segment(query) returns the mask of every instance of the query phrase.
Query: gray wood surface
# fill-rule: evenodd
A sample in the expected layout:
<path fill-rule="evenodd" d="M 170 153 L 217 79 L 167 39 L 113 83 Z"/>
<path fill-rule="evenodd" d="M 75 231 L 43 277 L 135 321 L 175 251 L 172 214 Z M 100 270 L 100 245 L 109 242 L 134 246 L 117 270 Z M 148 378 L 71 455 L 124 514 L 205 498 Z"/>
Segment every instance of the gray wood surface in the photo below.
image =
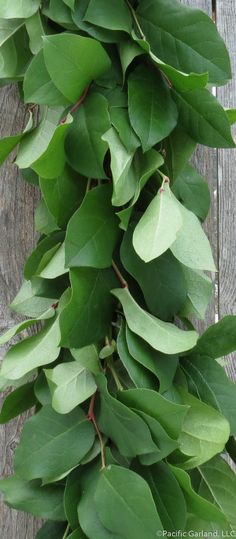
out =
<path fill-rule="evenodd" d="M 215 292 L 208 313 L 206 323 L 198 325 L 201 331 L 206 324 L 213 323 L 225 314 L 236 313 L 236 192 L 235 188 L 236 154 L 234 150 L 216 150 L 199 147 L 194 158 L 194 162 L 198 169 L 209 182 L 212 196 L 212 205 L 210 214 L 206 224 L 206 230 L 212 244 L 216 264 L 220 268 L 215 278 Z M 35 241 L 33 218 L 34 210 L 38 195 L 36 190 L 21 180 L 11 158 L 0 170 L 0 286 L 0 334 L 16 322 L 16 317 L 7 307 L 19 288 L 22 278 L 22 268 L 27 254 L 31 251 Z M 228 85 L 217 90 L 218 97 L 224 106 L 236 107 L 236 42 L 235 38 L 236 8 L 235 0 L 216 0 L 216 24 L 228 46 L 232 63 L 233 79 Z M 33 539 L 40 524 L 37 520 L 0 505 L 0 539 Z M 19 102 L 16 90 L 12 88 L 0 89 L 0 111 L 1 115 L 0 136 L 16 133 L 25 123 L 25 113 Z M 12 470 L 12 456 L 19 437 L 24 419 L 24 417 L 0 429 L 0 475 L 10 474 Z M 182 0 L 183 3 L 202 9 L 212 17 L 212 6 L 215 2 L 210 0 Z M 236 380 L 236 367 L 232 357 L 227 367 L 229 374 Z"/>

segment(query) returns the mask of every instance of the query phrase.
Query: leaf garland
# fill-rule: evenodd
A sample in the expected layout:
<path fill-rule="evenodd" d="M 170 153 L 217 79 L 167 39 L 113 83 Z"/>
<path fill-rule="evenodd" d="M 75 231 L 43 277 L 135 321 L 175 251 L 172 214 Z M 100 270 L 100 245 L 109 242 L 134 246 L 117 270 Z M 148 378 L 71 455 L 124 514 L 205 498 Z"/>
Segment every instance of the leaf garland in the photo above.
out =
<path fill-rule="evenodd" d="M 189 161 L 198 143 L 211 147 L 235 147 L 230 128 L 235 116 L 235 110 L 224 110 L 210 90 L 210 85 L 223 85 L 232 77 L 228 52 L 212 20 L 199 10 L 184 5 L 178 0 L 141 0 L 137 2 L 121 0 L 30 0 L 0 1 L 0 76 L 2 84 L 13 82 L 19 85 L 21 98 L 31 111 L 24 131 L 0 140 L 0 164 L 18 146 L 16 162 L 25 180 L 38 188 L 42 196 L 35 215 L 35 226 L 41 237 L 24 266 L 24 281 L 10 308 L 25 318 L 0 336 L 0 344 L 17 339 L 5 355 L 0 374 L 0 389 L 9 389 L 0 413 L 0 423 L 4 424 L 29 409 L 33 415 L 26 421 L 14 458 L 15 475 L 0 481 L 6 504 L 46 520 L 37 534 L 36 539 L 151 539 L 168 532 L 209 529 L 219 534 L 235 528 L 236 481 L 234 472 L 225 461 L 226 451 L 235 459 L 236 412 L 235 387 L 220 364 L 220 358 L 236 350 L 236 316 L 227 316 L 209 328 L 199 337 L 194 327 L 194 318 L 204 319 L 212 292 L 211 278 L 203 272 L 216 270 L 208 239 L 202 227 L 210 206 L 209 186 Z"/>

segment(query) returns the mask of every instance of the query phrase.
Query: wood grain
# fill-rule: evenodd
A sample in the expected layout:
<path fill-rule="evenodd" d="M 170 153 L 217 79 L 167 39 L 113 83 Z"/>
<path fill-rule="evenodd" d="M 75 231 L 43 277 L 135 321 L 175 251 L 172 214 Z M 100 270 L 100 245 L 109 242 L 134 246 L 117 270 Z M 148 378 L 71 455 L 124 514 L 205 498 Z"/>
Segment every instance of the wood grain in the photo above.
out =
<path fill-rule="evenodd" d="M 219 253 L 219 316 L 221 317 L 227 314 L 236 314 L 236 193 L 235 186 L 236 154 L 236 150 L 218 150 L 218 187 L 219 191 L 218 204 Z M 235 34 L 236 12 L 236 5 L 234 0 L 217 0 L 216 20 L 218 28 L 227 45 L 231 59 L 232 69 L 232 80 L 225 86 L 217 90 L 217 96 L 225 108 L 236 108 L 236 45 Z M 229 358 L 227 371 L 236 380 L 236 355 L 233 355 Z M 236 135 L 236 130 L 234 127 L 234 135 Z"/>
<path fill-rule="evenodd" d="M 8 306 L 18 290 L 22 281 L 22 271 L 25 260 L 35 244 L 34 219 L 34 211 L 38 195 L 35 189 L 21 179 L 11 156 L 1 168 L 0 175 L 0 304 L 0 334 L 17 322 L 17 316 L 10 310 Z M 1 539 L 33 539 L 39 526 L 39 521 L 25 514 L 9 509 L 1 502 L 0 507 L 0 531 Z M 2 120 L 0 126 L 0 137 L 13 134 L 21 131 L 25 123 L 25 110 L 19 103 L 18 93 L 14 87 L 8 87 L 0 89 L 0 112 Z M 12 474 L 12 459 L 26 415 L 4 426 L 0 426 L 0 475 L 4 476 Z"/>

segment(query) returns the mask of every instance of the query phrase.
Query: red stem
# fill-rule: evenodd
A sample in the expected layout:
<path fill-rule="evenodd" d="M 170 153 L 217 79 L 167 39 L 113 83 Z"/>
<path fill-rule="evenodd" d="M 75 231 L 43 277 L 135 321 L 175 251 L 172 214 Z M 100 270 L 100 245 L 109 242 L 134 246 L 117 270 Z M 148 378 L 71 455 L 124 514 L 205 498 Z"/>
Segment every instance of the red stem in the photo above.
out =
<path fill-rule="evenodd" d="M 90 86 L 90 85 L 85 88 L 85 89 L 79 100 L 75 103 L 71 109 L 70 108 L 69 114 L 73 114 L 79 107 L 84 101 L 86 99 Z M 60 121 L 61 124 L 65 123 L 67 116 Z"/>
<path fill-rule="evenodd" d="M 87 416 L 88 420 L 92 422 L 94 427 L 100 443 L 101 453 L 101 460 L 102 464 L 101 469 L 104 469 L 106 466 L 105 459 L 104 446 L 103 439 L 97 424 L 94 412 L 94 409 L 97 392 L 95 392 L 91 399 L 89 407 L 88 415 Z"/>

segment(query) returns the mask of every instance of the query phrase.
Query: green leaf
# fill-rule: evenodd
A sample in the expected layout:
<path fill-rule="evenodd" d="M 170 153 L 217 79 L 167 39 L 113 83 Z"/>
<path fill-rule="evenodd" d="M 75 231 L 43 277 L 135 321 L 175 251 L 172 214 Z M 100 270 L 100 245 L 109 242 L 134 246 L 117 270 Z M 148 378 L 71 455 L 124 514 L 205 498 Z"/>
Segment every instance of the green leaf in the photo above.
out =
<path fill-rule="evenodd" d="M 68 132 L 66 139 L 66 147 L 67 159 L 71 166 L 78 172 L 89 177 L 102 179 L 106 177 L 103 166 L 104 157 L 107 151 L 107 144 L 102 140 L 102 136 L 110 127 L 110 121 L 108 111 L 108 104 L 106 99 L 101 93 L 92 93 L 87 98 L 83 104 L 79 107 L 74 116 L 74 121 Z"/>
<path fill-rule="evenodd" d="M 126 340 L 125 324 L 122 324 L 117 340 L 117 349 L 120 359 L 127 371 L 131 379 L 136 387 L 145 388 L 156 389 L 157 385 L 157 381 L 154 376 L 151 375 L 149 371 L 144 368 L 142 364 L 137 362 L 131 355 L 128 348 Z"/>
<path fill-rule="evenodd" d="M 85 21 L 84 17 L 88 8 L 90 0 L 75 0 L 75 6 L 74 13 L 72 13 L 72 17 L 74 22 L 79 29 L 81 31 L 85 32 L 89 35 L 105 43 L 116 43 L 124 39 L 125 35 L 123 31 L 116 31 L 107 29 L 100 26 L 94 25 Z M 106 7 L 107 10 L 107 4 Z"/>
<path fill-rule="evenodd" d="M 35 56 L 42 48 L 43 44 L 43 40 L 42 38 L 44 34 L 45 36 L 45 32 L 43 24 L 40 14 L 38 10 L 32 17 L 28 18 L 25 22 L 26 29 L 29 37 L 29 46 L 31 51 Z"/>
<path fill-rule="evenodd" d="M 61 115 L 61 109 L 57 108 L 51 108 L 45 107 L 43 114 L 42 119 L 37 128 L 30 133 L 25 136 L 20 146 L 17 158 L 16 163 L 20 168 L 29 168 L 33 164 L 39 160 L 39 158 L 45 154 L 53 138 L 55 132 L 57 128 L 57 125 Z"/>
<path fill-rule="evenodd" d="M 81 482 L 81 467 L 76 467 L 68 476 L 66 482 L 64 497 L 64 506 L 66 517 L 70 525 L 71 529 L 76 529 L 79 525 L 78 517 L 78 513 L 77 509 L 79 501 L 81 497 L 81 489 L 82 491 Z"/>
<path fill-rule="evenodd" d="M 40 0 L 24 0 L 24 2 L 21 0 L 14 0 L 14 5 L 11 0 L 0 0 L 0 18 L 9 19 L 18 19 L 31 17 L 38 9 L 40 5 Z"/>
<path fill-rule="evenodd" d="M 65 516 L 63 506 L 63 487 L 59 485 L 42 486 L 40 481 L 26 482 L 16 476 L 12 476 L 0 481 L 0 491 L 2 491 L 4 495 L 5 503 L 9 506 L 20 511 L 25 511 L 37 517 L 59 521 L 65 521 Z"/>
<path fill-rule="evenodd" d="M 163 61 L 184 72 L 189 73 L 193 71 L 200 73 L 209 72 L 209 83 L 224 84 L 231 78 L 231 74 L 229 56 L 223 41 L 218 32 L 214 23 L 206 14 L 199 10 L 179 3 L 177 0 L 150 0 L 147 4 L 145 0 L 141 0 L 137 11 L 140 24 L 145 35 L 154 53 Z M 189 31 L 190 26 L 195 31 Z"/>
<path fill-rule="evenodd" d="M 76 360 L 79 364 L 86 368 L 90 372 L 95 375 L 97 375 L 101 373 L 100 365 L 99 362 L 99 358 L 97 349 L 95 345 L 91 345 L 80 349 L 71 349 L 70 351 L 72 355 Z"/>
<path fill-rule="evenodd" d="M 125 539 L 131 539 L 135 536 L 136 539 L 151 539 L 159 533 L 162 529 L 162 524 L 156 509 L 152 495 L 147 483 L 142 477 L 130 470 L 119 466 L 111 465 L 106 468 L 102 473 L 99 480 L 95 494 L 95 503 L 99 517 L 104 526 L 112 532 L 122 536 Z M 113 510 L 115 505 L 116 511 Z M 127 490 L 127 483 L 129 487 Z"/>
<path fill-rule="evenodd" d="M 57 318 L 56 321 L 46 323 L 43 329 L 36 334 L 14 345 L 6 354 L 2 365 L 1 374 L 6 378 L 12 380 L 16 380 L 40 366 L 51 363 L 56 360 L 60 352 L 59 344 L 60 338 L 59 322 Z"/>
<path fill-rule="evenodd" d="M 109 30 L 113 30 L 124 31 L 130 33 L 132 28 L 132 21 L 130 11 L 125 1 L 123 0 L 112 0 L 107 4 L 106 0 L 90 0 L 88 7 L 84 16 L 84 21 Z"/>
<path fill-rule="evenodd" d="M 69 271 L 65 266 L 65 245 L 63 242 L 61 245 L 57 246 L 51 250 L 46 253 L 49 257 L 48 263 L 44 266 L 45 258 L 42 260 L 43 264 L 43 268 L 39 274 L 41 278 L 48 279 L 54 279 L 58 277 L 63 275 Z"/>
<path fill-rule="evenodd" d="M 78 35 L 66 33 L 44 37 L 44 56 L 46 67 L 53 82 L 58 89 L 67 99 L 73 103 L 77 101 L 81 96 L 86 87 L 95 79 L 99 77 L 109 69 L 111 64 L 107 54 L 100 43 L 87 37 L 83 37 Z"/>
<path fill-rule="evenodd" d="M 187 299 L 181 310 L 181 315 L 185 317 L 193 316 L 200 319 L 204 320 L 207 308 L 211 299 L 213 291 L 213 287 L 211 279 L 201 271 L 195 271 L 183 265 L 182 264 L 182 268 L 184 275 L 187 287 Z"/>
<path fill-rule="evenodd" d="M 100 474 L 98 465 L 97 464 L 87 469 L 86 475 L 82 475 L 81 480 L 82 494 L 79 500 L 78 508 L 78 512 L 79 520 L 81 527 L 85 533 L 87 537 L 96 537 L 96 539 L 121 539 L 121 537 L 108 531 L 103 525 L 98 516 L 97 509 L 95 503 L 95 493 Z"/>
<path fill-rule="evenodd" d="M 209 187 L 207 183 L 197 171 L 195 168 L 190 165 L 186 165 L 182 171 L 177 177 L 174 183 L 172 188 L 173 192 L 178 199 L 183 203 L 186 208 L 195 213 L 195 215 L 201 219 L 201 220 L 205 220 L 208 214 L 210 206 L 210 192 Z"/>
<path fill-rule="evenodd" d="M 0 139 L 0 165 L 3 163 L 8 156 L 18 144 L 25 136 L 28 131 L 30 131 L 33 125 L 32 114 L 30 113 L 28 122 L 23 132 L 16 135 L 11 136 Z"/>
<path fill-rule="evenodd" d="M 193 348 L 197 338 L 197 333 L 194 331 L 183 331 L 173 324 L 160 320 L 154 317 L 140 307 L 129 293 L 128 289 L 117 289 L 112 291 L 113 295 L 121 302 L 128 325 L 131 330 L 132 331 L 141 337 L 155 349 L 166 354 L 173 354 Z"/>
<path fill-rule="evenodd" d="M 173 95 L 179 111 L 179 122 L 194 140 L 199 143 L 211 147 L 234 148 L 235 144 L 231 133 L 230 124 L 226 112 L 214 96 L 207 89 L 203 89 L 186 92 L 179 92 L 173 91 Z"/>
<path fill-rule="evenodd" d="M 122 143 L 114 128 L 110 128 L 101 138 L 108 143 L 111 156 L 111 168 L 113 180 L 113 189 L 112 204 L 115 206 L 120 206 L 127 203 L 135 194 L 137 183 L 137 178 L 134 169 L 131 167 L 134 155 L 133 152 L 128 152 L 124 145 Z"/>
<path fill-rule="evenodd" d="M 178 442 L 170 437 L 160 423 L 156 419 L 145 413 L 140 410 L 135 410 L 134 410 L 145 422 L 148 426 L 150 430 L 153 440 L 156 444 L 156 450 L 155 452 L 139 456 L 140 463 L 146 466 L 150 466 L 155 463 L 159 462 L 165 458 L 178 448 Z"/>
<path fill-rule="evenodd" d="M 44 59 L 44 55 L 41 49 L 33 58 L 25 74 L 23 85 L 24 97 L 26 103 L 35 103 L 40 105 L 55 106 L 67 106 L 70 102 L 62 94 L 56 87 L 51 80 L 48 72 L 46 68 Z"/>
<path fill-rule="evenodd" d="M 15 19 L 10 19 L 2 18 L 0 21 L 0 46 L 1 46 L 9 39 L 21 28 L 24 23 L 24 21 Z"/>
<path fill-rule="evenodd" d="M 198 354 L 202 356 L 208 356 L 214 359 L 216 359 L 235 351 L 236 349 L 236 316 L 230 315 L 224 317 L 217 323 L 209 327 L 198 340 L 197 346 L 194 351 Z"/>
<path fill-rule="evenodd" d="M 45 369 L 45 373 L 52 393 L 52 406 L 56 412 L 63 414 L 67 414 L 77 406 L 82 403 L 95 393 L 96 389 L 96 384 L 92 375 L 82 366 L 76 361 L 64 363 L 58 365 L 53 369 Z"/>
<path fill-rule="evenodd" d="M 6 423 L 12 419 L 16 417 L 32 407 L 36 404 L 36 398 L 34 392 L 34 383 L 28 383 L 14 390 L 11 394 L 6 397 L 3 403 L 0 414 L 0 424 Z"/>
<path fill-rule="evenodd" d="M 112 190 L 110 185 L 106 184 L 93 189 L 87 193 L 81 206 L 73 216 L 68 224 L 65 243 L 65 253 L 66 267 L 75 267 L 88 266 L 96 268 L 103 268 L 110 267 L 112 263 L 112 257 L 118 235 L 118 221 L 111 204 L 111 200 Z"/>
<path fill-rule="evenodd" d="M 37 318 L 27 320 L 23 322 L 21 322 L 11 328 L 6 332 L 0 336 L 0 345 L 4 344 L 10 340 L 19 333 L 25 330 L 38 322 L 38 320 L 46 320 L 53 317 L 55 315 L 55 311 L 53 308 L 49 308 L 49 309 L 36 319 Z"/>
<path fill-rule="evenodd" d="M 179 484 L 169 466 L 163 462 L 161 462 L 148 467 L 135 466 L 135 470 L 146 480 L 151 490 L 154 501 L 159 513 L 164 529 L 171 532 L 174 530 L 185 529 L 187 514 L 185 498 Z"/>
<path fill-rule="evenodd" d="M 86 539 L 86 537 L 81 530 L 82 529 L 78 529 L 74 531 L 68 536 L 68 539 Z"/>
<path fill-rule="evenodd" d="M 64 234 L 61 232 L 57 232 L 45 238 L 40 241 L 35 249 L 31 254 L 26 262 L 24 269 L 24 275 L 26 279 L 31 279 L 35 275 L 40 273 L 51 259 L 53 255 L 57 250 L 64 238 Z"/>
<path fill-rule="evenodd" d="M 121 454 L 130 457 L 157 451 L 157 447 L 152 439 L 149 429 L 145 422 L 135 413 L 108 393 L 106 386 L 106 380 L 100 376 L 98 380 L 98 386 L 101 391 L 100 400 L 101 398 L 98 420 L 99 427 L 104 434 L 113 440 Z"/>
<path fill-rule="evenodd" d="M 230 467 L 221 457 L 218 456 L 206 463 L 199 468 L 201 479 L 202 477 L 199 489 L 199 493 L 202 494 L 219 507 L 224 514 L 229 523 L 235 528 L 236 524 L 235 510 L 236 492 L 236 478 L 235 474 Z"/>
<path fill-rule="evenodd" d="M 220 522 L 225 520 L 225 516 L 218 508 L 203 497 L 202 497 L 194 490 L 192 486 L 190 477 L 187 472 L 179 468 L 170 465 L 170 468 L 172 471 L 182 489 L 186 502 L 188 512 L 193 514 L 203 520 L 216 522 Z"/>
<path fill-rule="evenodd" d="M 183 220 L 179 205 L 171 194 L 170 187 L 166 184 L 164 184 L 153 199 L 147 209 L 142 216 L 134 231 L 133 238 L 133 243 L 135 250 L 141 259 L 148 263 L 162 254 L 176 241 L 179 232 L 183 224 Z"/>
<path fill-rule="evenodd" d="M 188 412 L 188 406 L 171 402 L 155 391 L 147 389 L 131 389 L 125 391 L 119 392 L 119 400 L 127 406 L 141 411 L 157 420 L 166 431 L 173 439 L 177 439 L 182 429 L 183 422 L 187 412 Z"/>
<path fill-rule="evenodd" d="M 74 10 L 75 6 L 75 0 L 63 0 L 66 5 L 72 10 Z"/>
<path fill-rule="evenodd" d="M 186 209 L 183 205 L 179 203 L 179 208 L 182 214 L 183 224 L 178 233 L 177 238 L 170 248 L 175 257 L 184 265 L 195 270 L 201 270 L 216 271 L 215 263 L 214 262 L 209 241 L 197 217 L 190 211 Z"/>
<path fill-rule="evenodd" d="M 175 356 L 167 356 L 156 351 L 143 340 L 129 330 L 128 326 L 126 326 L 126 338 L 128 349 L 132 357 L 139 363 L 154 374 L 159 380 L 160 387 L 159 390 L 162 393 L 169 389 L 173 381 L 177 366 L 178 362 L 178 358 Z"/>
<path fill-rule="evenodd" d="M 189 410 L 184 419 L 182 430 L 179 438 L 180 450 L 183 455 L 186 455 L 187 459 L 185 462 L 177 462 L 177 464 L 184 469 L 190 469 L 200 465 L 209 460 L 215 455 L 223 450 L 230 434 L 230 430 L 228 422 L 218 411 L 195 398 L 186 391 L 182 389 L 179 391 L 182 397 L 184 403 L 190 406 Z"/>
<path fill-rule="evenodd" d="M 50 539 L 58 539 L 59 537 L 63 537 L 63 534 L 65 530 L 65 523 L 64 523 L 49 521 L 44 524 L 40 529 L 36 535 L 35 539 L 48 539 L 50 536 Z"/>
<path fill-rule="evenodd" d="M 90 449 L 94 441 L 94 430 L 92 425 L 87 419 L 83 411 L 78 408 L 69 414 L 64 415 L 58 414 L 52 409 L 50 405 L 46 405 L 37 414 L 29 419 L 25 424 L 20 442 L 15 453 L 14 465 L 16 472 L 19 476 L 27 479 L 57 477 L 77 465 Z"/>
<path fill-rule="evenodd" d="M 184 272 L 182 267 L 169 250 L 153 261 L 146 263 L 139 258 L 134 249 L 132 242 L 133 227 L 131 223 L 123 238 L 120 251 L 122 264 L 125 268 L 134 278 L 138 283 L 143 293 L 147 306 L 152 314 L 163 320 L 170 320 L 180 309 L 184 304 L 187 298 L 187 290 Z M 155 289 L 155 294 L 152 293 Z"/>
<path fill-rule="evenodd" d="M 75 172 L 67 165 L 66 166 L 61 175 L 56 178 L 48 179 L 40 178 L 40 187 L 46 204 L 48 209 L 55 219 L 60 228 L 65 229 L 68 222 L 73 213 L 80 205 L 84 197 L 86 186 L 86 181 Z"/>
<path fill-rule="evenodd" d="M 68 305 L 64 310 L 60 317 L 61 341 L 62 346 L 78 348 L 94 343 L 105 338 L 111 318 L 113 302 L 110 291 L 116 281 L 112 269 L 102 270 L 96 270 L 92 268 L 77 268 L 70 271 L 72 294 L 71 299 Z"/>
<path fill-rule="evenodd" d="M 169 135 L 176 125 L 178 116 L 176 107 L 171 97 L 170 91 L 165 83 L 157 72 L 146 66 L 140 65 L 131 73 L 128 80 L 129 114 L 132 127 L 141 140 L 143 151 L 146 151 Z M 143 97 L 145 94 L 145 108 L 143 105 Z"/>
<path fill-rule="evenodd" d="M 231 429 L 231 435 L 236 435 L 236 385 L 227 376 L 223 367 L 222 367 L 213 359 L 206 357 L 202 357 L 190 358 L 183 358 L 181 364 L 187 378 L 190 392 L 200 399 L 216 409 L 229 421 Z"/>
<path fill-rule="evenodd" d="M 127 108 L 117 107 L 111 107 L 110 114 L 111 122 L 117 131 L 122 142 L 126 148 L 128 152 L 132 153 L 142 144 L 135 133 L 130 124 L 128 112 Z"/>
<path fill-rule="evenodd" d="M 167 173 L 171 180 L 175 181 L 178 176 L 180 175 L 187 164 L 197 146 L 196 142 L 187 134 L 179 124 L 168 137 L 165 142 L 165 154 L 166 152 L 165 164 L 167 168 Z M 172 188 L 174 192 L 174 184 Z"/>

